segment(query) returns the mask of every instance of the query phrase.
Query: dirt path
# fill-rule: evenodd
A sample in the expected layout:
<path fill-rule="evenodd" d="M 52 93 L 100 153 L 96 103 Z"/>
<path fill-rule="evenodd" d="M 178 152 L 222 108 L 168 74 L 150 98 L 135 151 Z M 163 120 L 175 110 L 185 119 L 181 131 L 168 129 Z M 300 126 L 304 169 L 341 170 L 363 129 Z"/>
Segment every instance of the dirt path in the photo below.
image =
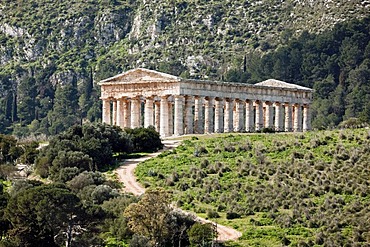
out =
<path fill-rule="evenodd" d="M 182 141 L 176 140 L 167 140 L 163 141 L 164 149 L 152 154 L 150 154 L 144 157 L 126 160 L 123 165 L 120 166 L 116 171 L 120 181 L 124 183 L 125 187 L 123 191 L 132 193 L 135 195 L 140 195 L 144 193 L 145 189 L 138 183 L 134 174 L 134 170 L 139 163 L 151 158 L 155 157 L 165 150 L 171 149 L 176 147 L 180 145 Z M 238 231 L 232 228 L 217 224 L 218 240 L 219 241 L 237 240 L 242 234 Z M 211 221 L 198 217 L 197 216 L 197 220 L 203 222 L 211 222 Z"/>

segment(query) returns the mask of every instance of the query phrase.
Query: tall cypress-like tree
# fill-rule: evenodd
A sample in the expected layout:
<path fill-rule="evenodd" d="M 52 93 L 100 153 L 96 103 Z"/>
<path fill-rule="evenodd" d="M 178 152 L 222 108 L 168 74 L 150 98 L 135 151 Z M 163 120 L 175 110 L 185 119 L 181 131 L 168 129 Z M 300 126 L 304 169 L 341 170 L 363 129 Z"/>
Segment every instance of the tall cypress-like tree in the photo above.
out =
<path fill-rule="evenodd" d="M 72 83 L 67 85 L 58 85 L 55 94 L 54 102 L 53 111 L 48 113 L 49 122 L 51 126 L 50 131 L 51 134 L 57 134 L 65 130 L 72 125 L 80 123 L 80 120 L 78 110 L 78 94 L 77 87 L 76 83 Z"/>
<path fill-rule="evenodd" d="M 27 124 L 28 124 L 34 120 L 35 118 L 37 102 L 36 101 L 37 93 L 36 82 L 35 78 L 31 77 L 30 77 L 25 80 L 21 82 L 21 83 L 18 87 L 18 114 L 17 114 L 19 119 Z"/>

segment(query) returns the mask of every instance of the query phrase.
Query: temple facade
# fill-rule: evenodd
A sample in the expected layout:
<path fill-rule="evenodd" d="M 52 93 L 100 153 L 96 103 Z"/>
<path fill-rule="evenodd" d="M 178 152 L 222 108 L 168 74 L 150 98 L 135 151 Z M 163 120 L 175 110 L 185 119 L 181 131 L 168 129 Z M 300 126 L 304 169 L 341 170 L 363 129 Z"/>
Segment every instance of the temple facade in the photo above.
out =
<path fill-rule="evenodd" d="M 129 128 L 154 126 L 163 138 L 174 135 L 232 132 L 254 132 L 260 131 L 264 128 L 270 128 L 276 131 L 306 131 L 311 129 L 310 105 L 312 101 L 312 89 L 272 79 L 267 80 L 256 84 L 230 83 L 225 82 L 185 79 L 156 71 L 138 68 L 101 81 L 97 84 L 101 86 L 102 118 L 104 123 L 116 125 Z"/>

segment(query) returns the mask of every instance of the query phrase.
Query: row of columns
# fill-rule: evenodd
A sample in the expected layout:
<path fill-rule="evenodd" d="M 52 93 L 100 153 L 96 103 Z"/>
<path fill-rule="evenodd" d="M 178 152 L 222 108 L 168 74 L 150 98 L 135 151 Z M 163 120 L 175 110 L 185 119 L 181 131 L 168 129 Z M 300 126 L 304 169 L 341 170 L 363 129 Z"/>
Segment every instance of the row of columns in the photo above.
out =
<path fill-rule="evenodd" d="M 114 99 L 103 99 L 103 122 L 124 127 L 134 128 L 142 126 L 142 111 L 144 114 L 143 126 L 146 127 L 153 125 L 161 136 L 181 135 L 186 134 L 201 133 L 244 132 L 260 131 L 264 128 L 270 128 L 276 131 L 306 131 L 311 129 L 309 105 L 275 102 L 256 100 L 245 100 L 216 97 L 206 97 L 175 95 L 174 96 L 148 97 L 141 99 L 141 97 Z M 145 107 L 142 109 L 142 102 Z"/>

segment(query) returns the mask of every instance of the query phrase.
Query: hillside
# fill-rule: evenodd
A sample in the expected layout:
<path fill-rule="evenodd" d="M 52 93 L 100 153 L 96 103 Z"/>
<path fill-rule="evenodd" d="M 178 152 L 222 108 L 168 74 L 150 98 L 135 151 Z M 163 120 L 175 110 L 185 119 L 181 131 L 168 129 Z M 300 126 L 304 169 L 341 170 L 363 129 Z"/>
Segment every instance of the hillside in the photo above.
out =
<path fill-rule="evenodd" d="M 236 246 L 363 246 L 370 244 L 369 225 L 367 220 L 370 216 L 369 165 L 369 147 L 370 133 L 368 129 L 342 130 L 313 132 L 300 134 L 224 134 L 214 137 L 201 136 L 186 140 L 177 149 L 163 153 L 156 158 L 145 161 L 138 166 L 135 173 L 143 185 L 148 188 L 163 187 L 172 193 L 178 206 L 195 212 L 204 217 L 214 218 L 215 222 L 233 227 L 244 233 Z"/>
<path fill-rule="evenodd" d="M 255 66 L 262 55 L 287 45 L 297 37 L 307 32 L 314 36 L 324 34 L 333 29 L 336 23 L 344 23 L 369 16 L 369 1 L 362 0 L 350 1 L 274 1 L 270 0 L 258 1 L 204 1 L 200 0 L 178 1 L 135 1 L 129 0 L 71 1 L 13 1 L 8 0 L 0 2 L 0 132 L 12 132 L 20 136 L 30 133 L 43 134 L 55 134 L 84 119 L 95 121 L 100 117 L 100 104 L 98 100 L 98 88 L 93 88 L 96 81 L 134 67 L 144 67 L 187 77 L 220 80 L 241 81 L 253 83 L 267 76 L 290 80 L 289 82 L 312 85 L 317 78 L 310 76 L 316 73 L 313 68 L 307 68 L 304 72 L 308 74 L 304 80 L 296 81 L 294 77 L 286 77 L 269 73 L 256 72 Z M 368 43 L 368 37 L 360 36 L 361 42 Z M 329 40 L 340 46 L 342 41 Z M 334 76 L 337 84 L 339 84 L 338 76 Z M 340 122 L 340 118 L 335 120 L 333 124 Z M 356 64 L 362 64 L 362 57 Z"/>

